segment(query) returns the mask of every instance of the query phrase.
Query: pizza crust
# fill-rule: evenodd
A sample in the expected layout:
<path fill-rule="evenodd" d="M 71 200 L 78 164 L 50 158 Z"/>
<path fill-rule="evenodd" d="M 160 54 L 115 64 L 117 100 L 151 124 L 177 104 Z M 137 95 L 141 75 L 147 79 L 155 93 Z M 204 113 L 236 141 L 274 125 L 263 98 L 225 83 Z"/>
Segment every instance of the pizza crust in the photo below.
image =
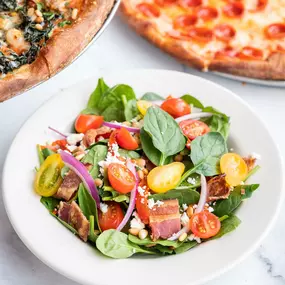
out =
<path fill-rule="evenodd" d="M 54 35 L 47 41 L 46 46 L 42 48 L 34 62 L 29 65 L 24 65 L 8 74 L 2 79 L 0 79 L 0 102 L 4 101 L 25 91 L 37 84 L 51 77 L 61 70 L 67 65 L 72 62 L 75 57 L 85 48 L 102 26 L 113 6 L 116 0 L 89 0 L 87 6 L 79 15 L 79 17 L 71 26 L 67 26 L 61 29 L 56 31 Z"/>
<path fill-rule="evenodd" d="M 205 61 L 202 57 L 192 51 L 185 48 L 180 40 L 177 40 L 173 38 L 165 37 L 158 32 L 154 24 L 146 19 L 140 18 L 131 8 L 129 1 L 126 0 L 121 3 L 121 12 L 129 25 L 134 28 L 136 32 L 147 39 L 161 49 L 175 57 L 184 64 L 203 70 L 210 70 L 223 72 L 246 77 L 269 80 L 285 80 L 285 53 L 280 52 L 272 54 L 266 61 L 258 61 L 252 60 L 244 61 L 237 59 L 221 59 L 210 62 Z"/>

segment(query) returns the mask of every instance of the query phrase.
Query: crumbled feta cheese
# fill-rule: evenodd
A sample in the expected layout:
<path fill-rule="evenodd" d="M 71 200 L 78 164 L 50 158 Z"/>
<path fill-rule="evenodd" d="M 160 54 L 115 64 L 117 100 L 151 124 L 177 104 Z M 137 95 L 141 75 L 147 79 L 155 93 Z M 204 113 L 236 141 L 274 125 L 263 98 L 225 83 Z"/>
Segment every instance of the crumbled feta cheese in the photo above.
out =
<path fill-rule="evenodd" d="M 235 150 L 232 148 L 230 148 L 230 152 L 233 152 Z"/>
<path fill-rule="evenodd" d="M 107 213 L 108 209 L 108 205 L 104 203 L 100 203 L 100 209 L 102 212 L 103 213 Z"/>
<path fill-rule="evenodd" d="M 84 136 L 85 135 L 81 133 L 79 134 L 69 134 L 71 135 L 67 136 L 67 140 L 66 138 L 68 144 L 71 145 L 75 145 L 79 142 L 82 141 L 82 140 Z"/>
<path fill-rule="evenodd" d="M 138 191 L 141 196 L 144 196 L 145 195 L 145 191 L 142 187 L 138 186 Z"/>
<path fill-rule="evenodd" d="M 261 160 L 261 155 L 257 153 L 253 152 L 250 156 L 255 159 L 260 160 Z"/>
<path fill-rule="evenodd" d="M 66 145 L 66 148 L 71 152 L 73 152 L 76 148 L 77 150 L 77 146 L 75 145 Z"/>
<path fill-rule="evenodd" d="M 186 213 L 185 211 L 181 216 L 180 219 L 181 224 L 184 226 L 186 226 L 189 222 L 189 218 L 187 214 Z"/>
<path fill-rule="evenodd" d="M 210 206 L 209 205 L 208 210 L 210 213 L 215 211 L 214 210 L 211 206 Z"/>
<path fill-rule="evenodd" d="M 155 203 L 153 198 L 149 199 L 148 200 L 148 205 L 149 209 L 151 209 L 155 206 L 159 207 L 164 204 L 164 202 L 157 200 Z"/>
<path fill-rule="evenodd" d="M 141 202 L 143 205 L 145 200 L 142 198 L 141 199 Z"/>
<path fill-rule="evenodd" d="M 199 243 L 201 243 L 201 239 L 193 234 L 191 234 L 188 238 L 189 241 L 191 241 L 195 240 Z"/>
<path fill-rule="evenodd" d="M 185 212 L 188 208 L 188 205 L 187 204 L 183 204 L 182 207 Z"/>
<path fill-rule="evenodd" d="M 134 218 L 130 221 L 130 226 L 131 228 L 135 228 L 140 230 L 145 228 L 145 225 L 144 224 L 139 217 L 137 213 L 138 212 L 134 212 L 133 214 Z"/>
<path fill-rule="evenodd" d="M 196 179 L 191 177 L 190 176 L 187 180 L 188 183 L 194 185 L 196 184 Z"/>
<path fill-rule="evenodd" d="M 193 209 L 196 209 L 198 205 L 196 204 L 194 204 L 193 207 Z"/>

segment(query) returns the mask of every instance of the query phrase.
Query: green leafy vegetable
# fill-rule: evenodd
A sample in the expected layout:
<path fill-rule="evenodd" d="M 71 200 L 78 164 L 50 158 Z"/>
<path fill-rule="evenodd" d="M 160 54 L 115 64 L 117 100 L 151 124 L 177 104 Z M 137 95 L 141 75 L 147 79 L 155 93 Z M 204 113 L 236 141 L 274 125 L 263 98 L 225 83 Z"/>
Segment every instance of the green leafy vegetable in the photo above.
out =
<path fill-rule="evenodd" d="M 119 151 L 118 151 L 120 155 L 121 156 L 127 158 L 137 159 L 141 157 L 141 156 L 138 152 L 134 151 L 131 151 L 123 149 L 119 149 Z"/>
<path fill-rule="evenodd" d="M 194 247 L 199 244 L 195 241 L 188 241 L 186 242 L 185 242 L 180 246 L 174 250 L 176 254 L 179 254 L 185 252 Z"/>
<path fill-rule="evenodd" d="M 51 215 L 55 218 L 63 225 L 69 230 L 73 233 L 77 235 L 78 235 L 78 233 L 76 229 L 75 229 L 70 225 L 61 219 L 57 216 L 50 212 Z"/>
<path fill-rule="evenodd" d="M 94 231 L 95 227 L 95 221 L 94 216 L 91 215 L 89 218 L 90 225 L 89 230 L 88 240 L 96 244 L 96 241 L 98 237 L 98 235 L 96 235 Z"/>
<path fill-rule="evenodd" d="M 139 114 L 139 112 L 137 106 L 137 101 L 133 99 L 134 100 L 130 100 L 126 103 L 124 111 L 125 118 L 128 122 L 129 121 L 138 116 Z"/>
<path fill-rule="evenodd" d="M 0 11 L 12 11 L 16 9 L 17 5 L 17 1 L 15 0 L 1 0 L 0 5 Z"/>
<path fill-rule="evenodd" d="M 63 27 L 67 25 L 71 25 L 72 23 L 72 22 L 68 20 L 64 20 L 64 21 L 58 23 L 58 24 L 59 27 Z"/>
<path fill-rule="evenodd" d="M 109 257 L 118 259 L 121 258 L 127 258 L 131 256 L 136 253 L 138 253 L 155 254 L 151 251 L 149 251 L 141 248 L 137 245 L 128 240 L 128 236 L 124 233 L 111 229 L 106 231 L 105 231 L 97 238 L 96 243 L 97 249 L 105 255 Z"/>
<path fill-rule="evenodd" d="M 202 103 L 196 98 L 188 94 L 184 95 L 180 98 L 182 99 L 189 104 L 193 105 L 195 107 L 200 109 L 204 109 L 204 107 Z"/>
<path fill-rule="evenodd" d="M 148 92 L 144 94 L 141 98 L 141 100 L 152 101 L 164 101 L 165 99 L 161 96 L 155 93 L 151 92 Z"/>
<path fill-rule="evenodd" d="M 217 115 L 213 115 L 213 116 L 206 118 L 200 119 L 203 121 L 209 126 L 211 131 L 213 132 L 217 132 L 221 133 L 224 138 L 227 139 L 229 134 L 230 125 L 229 118 L 225 116 Z"/>
<path fill-rule="evenodd" d="M 106 158 L 108 149 L 106 145 L 100 145 L 96 144 L 98 145 L 93 146 L 82 160 L 83 163 L 87 163 L 92 164 L 92 167 L 90 171 L 89 171 L 91 175 L 93 178 L 97 178 L 99 174 L 99 168 L 98 163 Z"/>
<path fill-rule="evenodd" d="M 234 230 L 239 226 L 241 222 L 239 218 L 233 214 L 226 219 L 221 222 L 221 228 L 217 235 L 211 238 L 211 239 L 215 239 L 219 238 L 228 233 L 229 233 Z"/>
<path fill-rule="evenodd" d="M 70 170 L 69 167 L 68 168 L 65 164 L 61 170 L 61 176 L 63 179 L 69 170 Z"/>
<path fill-rule="evenodd" d="M 129 198 L 129 196 L 125 194 L 121 194 L 113 189 L 112 187 L 108 186 L 104 186 L 102 190 L 101 188 L 99 191 L 100 195 L 101 196 L 103 201 L 113 201 L 118 202 L 120 203 L 125 201 L 125 202 L 129 203 L 130 196 Z"/>
<path fill-rule="evenodd" d="M 137 237 L 133 235 L 129 234 L 128 237 L 129 241 L 130 241 L 135 244 L 142 246 L 152 245 L 156 245 L 158 244 L 162 246 L 169 247 L 177 248 L 178 247 L 181 245 L 181 242 L 177 241 L 164 240 L 160 239 L 153 241 L 148 237 L 142 240 Z"/>
<path fill-rule="evenodd" d="M 180 205 L 187 204 L 187 205 L 191 204 L 195 204 L 199 201 L 200 195 L 197 191 L 184 189 L 178 190 L 171 190 L 165 193 L 160 194 L 156 194 L 148 196 L 148 199 L 154 199 L 155 201 L 159 200 L 178 199 Z"/>
<path fill-rule="evenodd" d="M 37 152 L 40 165 L 42 165 L 45 159 L 45 158 L 41 149 L 41 146 L 39 145 L 37 145 Z"/>
<path fill-rule="evenodd" d="M 162 155 L 161 156 L 159 165 L 163 165 L 166 158 L 179 152 L 184 149 L 185 145 L 185 138 L 180 128 L 177 123 L 170 115 L 159 108 L 151 106 L 153 107 L 148 108 L 147 112 L 144 118 L 144 129 L 148 134 L 151 137 L 154 147 L 160 151 Z"/>
<path fill-rule="evenodd" d="M 60 200 L 57 199 L 53 197 L 41 197 L 40 201 L 48 210 L 50 212 L 54 211 L 54 210 L 59 204 Z"/>
<path fill-rule="evenodd" d="M 82 183 L 81 183 L 79 187 L 78 194 L 78 198 L 79 206 L 85 216 L 85 217 L 89 218 L 90 216 L 94 216 L 96 220 L 95 227 L 95 228 L 100 230 L 99 224 L 98 221 L 98 213 L 96 203 L 95 201 L 88 190 L 84 187 Z"/>
<path fill-rule="evenodd" d="M 256 165 L 253 169 L 249 171 L 244 181 L 245 182 L 253 175 L 261 168 L 259 165 Z"/>
<path fill-rule="evenodd" d="M 42 151 L 42 153 L 44 157 L 45 160 L 48 156 L 49 156 L 53 154 L 54 154 L 56 153 L 48 148 L 44 148 Z"/>

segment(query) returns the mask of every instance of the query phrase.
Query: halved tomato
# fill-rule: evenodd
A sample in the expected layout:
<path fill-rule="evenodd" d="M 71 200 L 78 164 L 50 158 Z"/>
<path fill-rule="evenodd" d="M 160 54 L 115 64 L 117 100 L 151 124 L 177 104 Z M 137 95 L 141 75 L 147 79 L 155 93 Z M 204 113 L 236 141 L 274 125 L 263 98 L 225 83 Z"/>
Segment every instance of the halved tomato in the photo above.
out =
<path fill-rule="evenodd" d="M 145 225 L 149 223 L 149 212 L 148 201 L 149 189 L 146 185 L 146 181 L 144 180 L 143 179 L 141 183 L 140 184 L 140 188 L 141 186 L 143 191 L 138 191 L 136 198 L 136 209 L 139 217 Z"/>
<path fill-rule="evenodd" d="M 134 150 L 138 148 L 139 146 L 137 142 L 133 136 L 131 134 L 126 128 L 122 128 L 118 130 L 116 136 L 116 140 L 119 146 L 124 149 L 129 150 Z"/>
<path fill-rule="evenodd" d="M 125 194 L 131 192 L 135 185 L 135 177 L 133 173 L 124 165 L 119 163 L 111 163 L 108 167 L 108 178 L 111 185 L 115 190 L 121 193 Z"/>
<path fill-rule="evenodd" d="M 124 217 L 124 214 L 119 204 L 120 203 L 112 202 L 107 202 L 105 203 L 109 206 L 108 207 L 106 214 L 101 211 L 100 210 L 98 215 L 99 219 L 99 224 L 102 231 L 108 230 L 111 229 L 115 229 L 119 226 L 122 221 Z"/>
<path fill-rule="evenodd" d="M 77 118 L 75 124 L 75 128 L 78 133 L 84 133 L 88 130 L 91 129 L 98 129 L 96 128 L 102 127 L 101 126 L 103 122 L 103 116 L 91 115 L 84 114 L 80 114 Z"/>
<path fill-rule="evenodd" d="M 190 228 L 192 232 L 194 235 L 199 237 L 205 239 L 215 236 L 219 231 L 221 227 L 221 224 L 219 218 L 213 214 L 205 210 L 193 215 L 190 220 Z"/>
<path fill-rule="evenodd" d="M 190 140 L 194 140 L 196 137 L 201 136 L 209 132 L 210 130 L 210 129 L 206 123 L 196 120 L 194 120 L 188 119 L 190 120 L 186 120 L 179 123 L 179 125 L 183 132 L 185 136 L 189 138 Z"/>
<path fill-rule="evenodd" d="M 191 113 L 191 111 L 190 107 L 183 99 L 177 98 L 170 98 L 163 102 L 162 106 L 161 104 L 161 109 L 168 113 L 175 118 L 177 118 Z"/>

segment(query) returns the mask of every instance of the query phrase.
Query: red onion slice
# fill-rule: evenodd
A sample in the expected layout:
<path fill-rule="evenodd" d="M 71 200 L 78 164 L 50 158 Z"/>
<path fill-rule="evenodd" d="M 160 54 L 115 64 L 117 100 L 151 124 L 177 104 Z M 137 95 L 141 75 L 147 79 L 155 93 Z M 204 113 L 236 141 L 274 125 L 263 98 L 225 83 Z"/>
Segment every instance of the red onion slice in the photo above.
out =
<path fill-rule="evenodd" d="M 204 210 L 204 206 L 205 206 L 208 195 L 208 191 L 207 182 L 205 177 L 202 173 L 201 176 L 201 189 L 200 198 L 196 209 L 195 210 L 195 214 L 200 212 Z"/>
<path fill-rule="evenodd" d="M 66 135 L 55 129 L 49 126 L 48 129 L 49 129 L 56 133 L 65 138 L 67 138 L 67 135 Z"/>
<path fill-rule="evenodd" d="M 123 220 L 117 228 L 118 231 L 121 231 L 127 223 L 129 220 L 133 212 L 135 207 L 135 203 L 137 191 L 138 185 L 138 176 L 133 163 L 129 160 L 128 159 L 126 165 L 129 170 L 135 175 L 136 183 L 132 191 L 131 192 L 129 206 Z"/>
<path fill-rule="evenodd" d="M 119 129 L 123 127 L 129 131 L 129 132 L 136 133 L 140 133 L 140 128 L 130 127 L 124 125 L 119 123 L 103 122 L 103 125 L 110 128 Z"/>
<path fill-rule="evenodd" d="M 205 117 L 209 117 L 213 115 L 212 113 L 204 112 L 200 112 L 198 113 L 194 113 L 179 117 L 174 120 L 178 123 L 179 123 L 185 120 L 190 119 L 196 119 Z"/>
<path fill-rule="evenodd" d="M 100 206 L 100 201 L 99 194 L 92 177 L 89 173 L 84 165 L 70 154 L 64 151 L 61 151 L 60 154 L 61 157 L 66 166 L 68 167 L 78 175 L 82 181 L 84 185 L 89 191 L 96 202 L 97 207 L 99 210 Z"/>

